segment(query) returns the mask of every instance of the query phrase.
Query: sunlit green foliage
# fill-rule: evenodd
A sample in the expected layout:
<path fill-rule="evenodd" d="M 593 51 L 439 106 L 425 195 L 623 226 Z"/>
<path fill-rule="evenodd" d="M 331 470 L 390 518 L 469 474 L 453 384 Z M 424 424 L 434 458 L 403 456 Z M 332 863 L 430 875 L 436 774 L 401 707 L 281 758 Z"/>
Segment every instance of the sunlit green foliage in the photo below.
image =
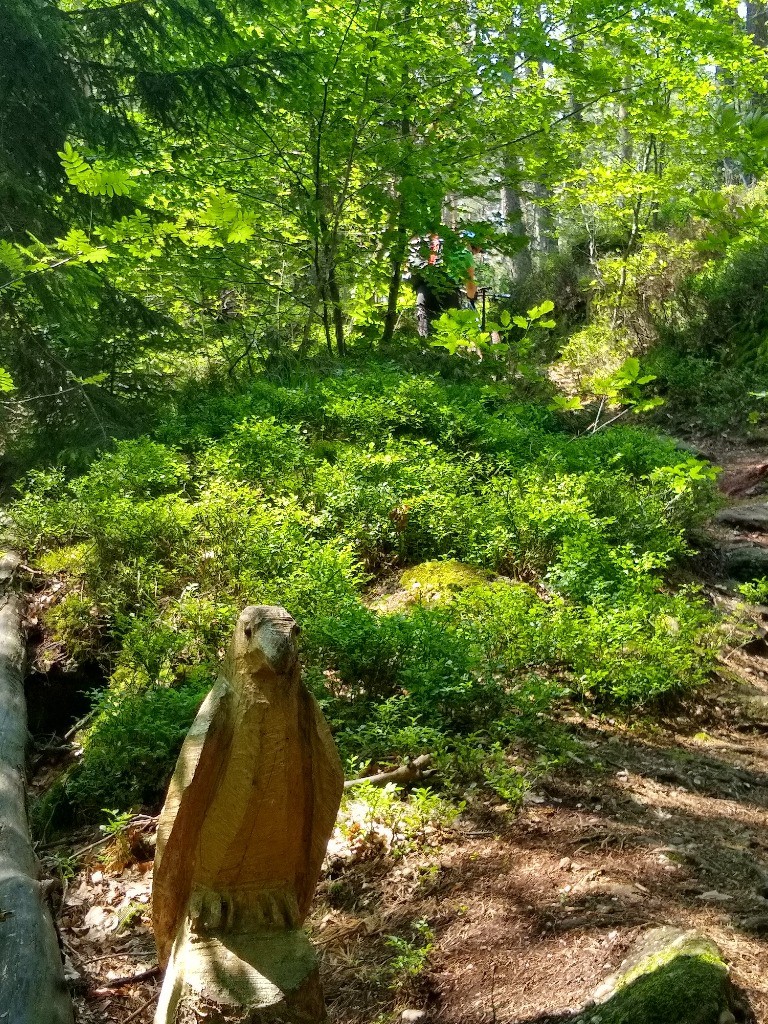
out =
<path fill-rule="evenodd" d="M 290 385 L 261 380 L 238 397 L 185 404 L 158 430 L 165 443 L 146 438 L 120 443 L 78 478 L 32 473 L 12 511 L 16 529 L 27 548 L 70 573 L 72 544 L 88 545 L 76 578 L 83 598 L 64 598 L 51 622 L 70 645 L 98 635 L 113 677 L 84 740 L 84 760 L 67 785 L 80 807 L 138 803 L 161 791 L 179 737 L 216 666 L 238 610 L 245 603 L 283 603 L 301 624 L 306 673 L 336 731 L 337 742 L 350 764 L 429 751 L 445 760 L 447 776 L 472 774 L 507 792 L 511 784 L 502 751 L 512 736 L 525 735 L 557 701 L 646 706 L 704 680 L 709 666 L 708 612 L 696 593 L 673 593 L 664 574 L 688 555 L 686 534 L 708 507 L 711 482 L 690 472 L 675 447 L 640 430 L 623 428 L 574 439 L 536 406 L 499 404 L 493 390 L 467 376 L 460 385 L 370 362 L 329 378 L 306 372 Z M 366 583 L 382 569 L 457 557 L 477 571 L 447 602 L 411 602 L 397 611 L 373 610 L 366 598 Z M 156 713 L 165 722 L 151 758 L 129 759 L 127 751 L 151 744 Z"/>
<path fill-rule="evenodd" d="M 283 603 L 301 624 L 307 679 L 321 701 L 349 767 L 430 751 L 448 788 L 478 782 L 515 801 L 526 785 L 511 746 L 547 731 L 559 705 L 644 709 L 705 680 L 711 661 L 711 615 L 699 593 L 672 585 L 713 502 L 714 469 L 639 425 L 657 421 L 721 429 L 732 411 L 753 430 L 766 421 L 766 201 L 759 179 L 768 159 L 763 40 L 746 33 L 733 0 L 656 0 L 638 8 L 605 1 L 460 5 L 449 0 L 235 3 L 228 0 L 158 0 L 157 4 L 11 0 L 2 51 L 8 71 L 0 122 L 0 399 L 8 481 L 22 477 L 12 514 L 17 543 L 64 584 L 44 626 L 71 659 L 97 659 L 109 680 L 82 738 L 84 757 L 61 784 L 80 813 L 157 802 L 185 728 L 215 674 L 236 614 L 245 602 Z M 411 585 L 425 562 L 442 581 L 464 566 L 449 599 L 414 599 Z M 420 286 L 437 304 L 416 333 L 413 298 Z"/>

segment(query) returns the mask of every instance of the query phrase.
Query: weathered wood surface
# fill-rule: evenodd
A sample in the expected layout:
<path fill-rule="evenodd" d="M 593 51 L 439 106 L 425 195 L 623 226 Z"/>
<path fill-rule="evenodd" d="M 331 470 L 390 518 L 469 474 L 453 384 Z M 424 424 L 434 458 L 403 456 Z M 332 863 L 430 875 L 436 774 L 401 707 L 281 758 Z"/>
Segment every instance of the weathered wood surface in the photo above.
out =
<path fill-rule="evenodd" d="M 71 1000 L 65 984 L 61 956 L 53 922 L 39 883 L 39 866 L 31 844 L 27 814 L 25 766 L 28 736 L 23 676 L 25 655 L 20 624 L 23 605 L 11 586 L 15 561 L 7 555 L 0 559 L 0 1020 L 5 1024 L 71 1024 L 74 1018 Z"/>
<path fill-rule="evenodd" d="M 285 1021 L 319 1021 L 325 1016 L 314 954 L 302 927 L 310 905 L 343 790 L 343 772 L 333 741 L 318 705 L 301 682 L 294 621 L 282 608 L 261 606 L 247 608 L 240 616 L 221 677 L 208 696 L 185 740 L 159 821 L 153 888 L 153 921 L 160 959 L 168 965 L 156 1017 L 157 1024 L 177 1024 L 189 1020 L 261 1021 L 278 1017 Z"/>

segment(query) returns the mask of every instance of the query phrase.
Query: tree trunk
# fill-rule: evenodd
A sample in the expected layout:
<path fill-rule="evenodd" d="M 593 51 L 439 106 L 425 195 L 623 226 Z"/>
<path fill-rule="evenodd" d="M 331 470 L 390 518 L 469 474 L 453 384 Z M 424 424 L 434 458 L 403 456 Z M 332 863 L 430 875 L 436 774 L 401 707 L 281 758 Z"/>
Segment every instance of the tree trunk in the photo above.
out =
<path fill-rule="evenodd" d="M 620 154 L 623 162 L 629 167 L 634 168 L 635 155 L 634 154 L 634 144 L 632 135 L 626 123 L 628 116 L 628 110 L 626 102 L 626 98 L 629 94 L 632 87 L 632 78 L 631 74 L 626 74 L 624 81 L 624 88 L 625 92 L 618 109 L 618 118 L 621 125 L 619 133 Z"/>
<path fill-rule="evenodd" d="M 507 148 L 504 152 L 500 198 L 500 211 L 502 222 L 502 228 L 506 234 L 520 239 L 520 249 L 510 258 L 510 269 L 513 280 L 517 282 L 522 281 L 530 275 L 533 269 L 530 242 L 526 229 L 522 202 L 518 190 L 522 167 L 520 158 Z M 514 75 L 519 57 L 514 56 L 511 62 L 511 71 Z M 510 91 L 510 95 L 514 97 L 514 86 Z"/>
<path fill-rule="evenodd" d="M 381 341 L 383 347 L 392 342 L 397 321 L 397 307 L 402 279 L 402 268 L 404 256 L 404 247 L 401 243 L 406 235 L 405 225 L 398 224 L 398 237 L 391 255 L 390 276 L 387 298 L 387 306 Z"/>
<path fill-rule="evenodd" d="M 536 199 L 533 205 L 533 239 L 536 251 L 541 256 L 546 256 L 557 249 L 557 244 L 552 213 L 550 206 L 551 192 L 547 185 L 537 180 L 533 185 L 533 193 Z M 547 77 L 544 62 L 538 62 L 537 67 L 538 77 L 543 80 Z"/>
<path fill-rule="evenodd" d="M 533 183 L 532 191 L 537 200 L 533 205 L 533 236 L 536 252 L 543 257 L 558 249 L 554 231 L 553 219 L 549 205 L 551 198 L 551 191 L 542 183 L 537 181 Z"/>
<path fill-rule="evenodd" d="M 760 46 L 764 46 L 768 45 L 768 21 L 765 3 L 749 0 L 746 4 L 746 14 L 745 23 L 746 31 L 753 39 L 756 44 Z"/>
<path fill-rule="evenodd" d="M 506 181 L 501 187 L 500 203 L 503 228 L 508 235 L 521 239 L 521 249 L 511 257 L 511 272 L 515 281 L 523 281 L 532 271 L 532 264 L 528 238 L 526 234 L 520 197 L 510 181 Z M 516 159 L 508 157 L 505 163 L 505 177 L 518 166 Z"/>
<path fill-rule="evenodd" d="M 343 315 L 340 291 L 334 262 L 328 262 L 328 292 L 331 303 L 331 308 L 337 352 L 339 356 L 345 356 L 346 350 L 344 332 Z M 329 256 L 329 260 L 334 260 L 332 252 Z"/>
<path fill-rule="evenodd" d="M 425 339 L 429 337 L 432 321 L 436 315 L 434 297 L 430 289 L 426 283 L 419 281 L 416 286 L 416 313 L 417 333 L 420 338 Z"/>
<path fill-rule="evenodd" d="M 73 1024 L 73 1008 L 64 980 L 62 960 L 52 919 L 41 890 L 38 863 L 32 847 L 27 816 L 25 761 L 28 735 L 23 681 L 24 649 L 21 633 L 21 601 L 12 589 L 11 580 L 16 562 L 7 554 L 0 563 L 0 1019 L 11 1024 Z"/>
<path fill-rule="evenodd" d="M 402 190 L 402 184 L 408 164 L 407 160 L 403 162 L 404 171 L 400 177 L 399 187 L 400 191 L 396 208 L 396 234 L 391 253 L 390 275 L 387 299 L 387 307 L 382 337 L 382 345 L 386 346 L 393 340 L 397 319 L 397 304 L 402 282 L 403 266 L 408 250 L 408 227 L 405 219 L 406 205 Z M 400 137 L 404 152 L 410 143 L 411 129 L 411 122 L 407 113 L 402 116 L 400 124 Z M 407 89 L 409 77 L 407 71 L 403 71 L 401 82 L 404 93 Z M 411 16 L 411 8 L 409 4 L 405 9 L 404 16 L 405 23 L 408 24 Z"/>

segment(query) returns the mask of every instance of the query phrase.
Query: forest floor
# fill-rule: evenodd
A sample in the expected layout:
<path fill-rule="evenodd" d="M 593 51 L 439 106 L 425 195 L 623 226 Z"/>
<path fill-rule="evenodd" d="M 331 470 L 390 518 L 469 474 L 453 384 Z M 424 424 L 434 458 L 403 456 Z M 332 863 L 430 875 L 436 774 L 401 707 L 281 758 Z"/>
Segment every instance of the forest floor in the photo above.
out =
<path fill-rule="evenodd" d="M 744 1000 L 747 1021 L 768 1022 L 768 644 L 765 640 L 768 608 L 743 608 L 702 559 L 704 583 L 716 602 L 732 613 L 718 670 L 710 685 L 668 716 L 626 721 L 573 712 L 564 723 L 568 731 L 567 766 L 550 773 L 515 809 L 498 801 L 471 805 L 473 810 L 396 858 L 375 842 L 359 843 L 338 835 L 311 917 L 313 937 L 321 952 L 325 989 L 331 1020 L 343 1024 L 396 1020 L 403 1009 L 426 1010 L 430 1019 L 452 1024 L 553 1024 L 576 1016 L 644 928 L 661 923 L 702 930 L 718 942 Z M 77 991 L 79 1022 L 150 1022 L 159 986 L 149 916 L 153 819 L 140 819 L 108 844 L 98 832 L 79 835 L 67 844 L 42 850 L 43 859 L 69 876 L 59 901 L 58 926 Z M 735 503 L 760 493 L 768 468 L 757 449 L 727 447 L 706 452 L 724 469 L 721 486 Z M 711 527 L 714 546 L 738 541 L 740 531 Z M 400 939 L 396 976 L 392 971 L 392 936 L 412 935 L 411 944 Z M 768 546 L 767 532 L 749 534 L 750 543 Z M 46 785 L 44 763 L 35 784 Z"/>

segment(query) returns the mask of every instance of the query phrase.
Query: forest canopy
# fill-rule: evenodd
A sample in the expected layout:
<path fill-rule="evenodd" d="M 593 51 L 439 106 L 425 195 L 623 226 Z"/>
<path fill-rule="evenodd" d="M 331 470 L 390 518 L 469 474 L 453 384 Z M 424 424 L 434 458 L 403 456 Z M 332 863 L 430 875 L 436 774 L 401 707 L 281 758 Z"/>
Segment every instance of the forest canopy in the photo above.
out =
<path fill-rule="evenodd" d="M 552 287 L 569 274 L 573 321 L 609 322 L 612 332 L 625 328 L 636 276 L 647 277 L 654 248 L 644 243 L 653 232 L 698 247 L 692 271 L 707 260 L 702 231 L 722 247 L 736 234 L 759 231 L 761 198 L 745 202 L 736 192 L 759 178 L 768 146 L 768 119 L 764 113 L 764 13 L 750 3 L 746 23 L 734 3 L 583 3 L 558 5 L 354 2 L 333 4 L 172 2 L 108 4 L 9 0 L 2 43 L 3 89 L 0 209 L 4 365 L 21 398 L 66 389 L 67 402 L 46 400 L 44 420 L 61 416 L 60 430 L 73 409 L 99 433 L 99 421 L 121 415 L 112 399 L 145 397 L 172 365 L 195 374 L 204 363 L 235 372 L 245 363 L 302 358 L 320 344 L 342 356 L 349 347 L 378 348 L 409 328 L 416 274 L 408 255 L 414 238 L 441 237 L 441 267 L 430 268 L 437 291 L 461 284 L 473 259 L 478 283 L 496 293 L 557 300 Z M 534 272 L 550 271 L 536 295 L 526 282 Z M 88 395 L 77 382 L 99 378 Z"/>

